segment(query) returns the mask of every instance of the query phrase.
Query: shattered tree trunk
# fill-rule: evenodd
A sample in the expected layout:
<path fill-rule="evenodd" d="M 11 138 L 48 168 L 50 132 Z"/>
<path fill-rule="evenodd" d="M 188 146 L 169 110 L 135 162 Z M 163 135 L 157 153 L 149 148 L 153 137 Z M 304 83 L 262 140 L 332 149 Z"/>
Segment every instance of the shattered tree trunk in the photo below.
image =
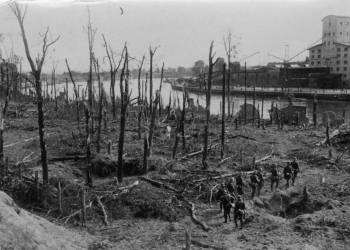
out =
<path fill-rule="evenodd" d="M 1 111 L 0 124 L 0 171 L 2 171 L 0 174 L 4 174 L 6 172 L 5 170 L 4 151 L 4 141 L 3 137 L 4 127 L 4 121 L 6 117 L 7 110 L 9 99 L 9 86 L 8 73 L 8 69 L 7 72 L 7 80 L 5 97 L 5 101 Z M 4 85 L 3 83 L 2 86 Z"/>
<path fill-rule="evenodd" d="M 103 105 L 103 96 L 102 83 L 100 78 L 99 65 L 98 61 L 96 59 L 95 65 L 95 69 L 97 74 L 98 88 L 99 97 L 98 112 L 98 125 L 97 129 L 96 148 L 98 154 L 100 151 L 100 147 L 101 131 L 102 127 Z"/>
<path fill-rule="evenodd" d="M 120 129 L 118 145 L 118 168 L 117 175 L 119 183 L 121 183 L 123 179 L 123 153 L 124 149 L 125 129 L 127 111 L 127 107 L 129 102 L 129 96 L 128 79 L 129 75 L 128 62 L 128 51 L 126 47 L 125 48 L 125 58 L 124 63 L 120 77 L 120 82 L 121 104 L 121 108 Z M 123 86 L 123 81 L 125 82 L 125 86 Z"/>
<path fill-rule="evenodd" d="M 224 62 L 223 67 L 223 71 L 222 88 L 222 112 L 221 129 L 221 159 L 225 158 L 224 157 L 225 139 L 225 105 L 226 107 L 225 98 L 225 94 L 226 90 L 225 85 L 226 77 L 226 65 Z"/>
<path fill-rule="evenodd" d="M 247 90 L 247 76 L 246 63 L 245 61 L 244 72 L 244 84 L 245 88 L 244 93 L 244 125 L 248 124 L 247 123 L 247 92 L 246 94 Z"/>
<path fill-rule="evenodd" d="M 313 122 L 315 128 L 317 125 L 317 101 L 316 97 L 314 97 L 313 104 Z"/>
<path fill-rule="evenodd" d="M 73 85 L 75 97 L 76 109 L 76 116 L 79 130 L 80 132 L 80 119 L 79 96 L 79 90 L 78 90 L 74 79 L 68 63 L 68 61 L 69 60 L 65 59 L 67 69 L 71 80 Z"/>
<path fill-rule="evenodd" d="M 86 158 L 87 162 L 86 169 L 86 183 L 88 186 L 92 186 L 93 185 L 91 173 L 92 172 L 91 169 L 91 126 L 92 120 L 90 116 L 89 108 L 85 105 L 85 121 L 86 139 Z"/>
<path fill-rule="evenodd" d="M 142 111 L 143 109 L 141 105 L 142 105 L 141 88 L 141 78 L 142 68 L 145 57 L 146 56 L 143 56 L 140 67 L 139 66 L 138 73 L 138 138 L 140 141 L 141 137 L 141 129 Z"/>
<path fill-rule="evenodd" d="M 185 122 L 186 110 L 186 106 L 187 94 L 185 89 L 183 89 L 183 103 L 181 113 L 180 127 L 182 139 L 182 146 L 184 151 L 186 152 L 186 146 L 185 129 Z"/>
<path fill-rule="evenodd" d="M 208 76 L 208 80 L 206 94 L 206 106 L 205 110 L 206 114 L 206 119 L 204 127 L 204 145 L 203 150 L 202 161 L 203 167 L 206 167 L 207 163 L 206 163 L 208 151 L 208 141 L 209 127 L 210 111 L 211 91 L 212 79 L 213 65 L 214 67 L 213 58 L 213 41 L 212 41 L 210 46 L 209 55 L 209 63 Z"/>
<path fill-rule="evenodd" d="M 51 88 L 53 88 L 54 95 L 55 109 L 56 113 L 58 110 L 57 95 L 56 85 L 55 68 L 53 68 L 52 73 L 52 84 Z"/>

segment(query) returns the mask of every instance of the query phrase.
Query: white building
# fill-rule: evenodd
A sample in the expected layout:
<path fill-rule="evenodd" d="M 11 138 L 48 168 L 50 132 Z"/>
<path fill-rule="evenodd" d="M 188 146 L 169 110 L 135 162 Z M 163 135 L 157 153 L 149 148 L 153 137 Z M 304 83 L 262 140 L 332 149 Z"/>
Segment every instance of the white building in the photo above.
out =
<path fill-rule="evenodd" d="M 322 42 L 309 48 L 310 67 L 329 67 L 332 74 L 333 73 L 342 74 L 343 81 L 348 82 L 350 81 L 350 17 L 344 16 L 329 15 L 323 18 L 322 21 L 323 30 L 322 35 Z"/>

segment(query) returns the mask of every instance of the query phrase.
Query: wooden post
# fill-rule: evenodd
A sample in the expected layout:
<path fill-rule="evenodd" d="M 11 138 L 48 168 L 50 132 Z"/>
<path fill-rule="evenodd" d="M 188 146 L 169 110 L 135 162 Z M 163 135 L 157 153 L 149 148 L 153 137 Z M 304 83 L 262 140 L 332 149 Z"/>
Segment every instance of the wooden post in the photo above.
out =
<path fill-rule="evenodd" d="M 85 190 L 82 186 L 80 193 L 81 205 L 81 224 L 83 227 L 86 226 L 86 214 L 85 197 Z"/>
<path fill-rule="evenodd" d="M 313 122 L 315 128 L 317 125 L 317 101 L 316 96 L 314 96 L 313 103 Z"/>
<path fill-rule="evenodd" d="M 144 144 L 143 161 L 143 170 L 144 174 L 147 174 L 148 170 L 148 140 L 147 133 L 145 133 L 144 136 Z"/>
<path fill-rule="evenodd" d="M 258 124 L 258 128 L 260 128 L 260 125 L 261 121 L 259 113 L 258 113 Z M 259 112 L 260 108 L 260 106 L 258 103 L 258 109 L 257 107 L 258 112 Z"/>
<path fill-rule="evenodd" d="M 18 174 L 19 180 L 22 180 L 22 163 L 19 163 L 17 167 L 18 167 Z"/>
<path fill-rule="evenodd" d="M 256 157 L 254 154 L 252 161 L 253 170 L 257 169 L 256 168 L 255 159 L 256 161 Z"/>
<path fill-rule="evenodd" d="M 263 119 L 264 109 L 264 97 L 262 96 L 261 110 L 261 119 Z"/>
<path fill-rule="evenodd" d="M 258 73 L 256 72 L 255 74 L 256 78 L 255 76 L 255 81 L 253 87 L 253 113 L 252 111 L 253 117 L 253 126 L 255 126 L 255 108 L 256 108 L 255 106 L 256 94 L 255 90 L 258 78 Z"/>
<path fill-rule="evenodd" d="M 35 171 L 35 176 L 34 180 L 35 184 L 35 198 L 38 203 L 39 199 L 39 175 L 38 171 Z"/>
<path fill-rule="evenodd" d="M 61 215 L 62 213 L 62 195 L 61 184 L 62 183 L 58 182 L 58 210 Z"/>
<path fill-rule="evenodd" d="M 108 155 L 112 155 L 111 154 L 112 143 L 110 139 L 108 142 L 108 148 L 107 149 Z"/>
<path fill-rule="evenodd" d="M 342 112 L 342 123 L 345 123 L 345 116 L 346 112 L 344 109 Z"/>
<path fill-rule="evenodd" d="M 9 165 L 9 161 L 8 157 L 5 157 L 5 176 L 9 175 L 8 174 Z"/>
<path fill-rule="evenodd" d="M 66 77 L 66 89 L 65 93 L 66 95 L 66 103 L 68 106 L 69 100 L 69 93 L 68 84 L 68 80 Z"/>

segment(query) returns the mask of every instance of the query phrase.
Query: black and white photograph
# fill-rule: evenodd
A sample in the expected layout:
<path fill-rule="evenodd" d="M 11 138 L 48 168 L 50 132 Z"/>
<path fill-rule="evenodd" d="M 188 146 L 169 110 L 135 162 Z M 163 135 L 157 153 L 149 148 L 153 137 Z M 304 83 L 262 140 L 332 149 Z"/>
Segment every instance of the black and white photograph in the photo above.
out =
<path fill-rule="evenodd" d="M 350 250 L 350 0 L 0 0 L 0 250 L 304 250 Z"/>

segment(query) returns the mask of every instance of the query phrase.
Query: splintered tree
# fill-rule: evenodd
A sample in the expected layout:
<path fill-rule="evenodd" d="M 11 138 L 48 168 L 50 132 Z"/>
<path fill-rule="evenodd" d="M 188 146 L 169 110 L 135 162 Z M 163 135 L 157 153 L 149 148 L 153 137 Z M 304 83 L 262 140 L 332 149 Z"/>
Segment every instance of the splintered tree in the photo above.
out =
<path fill-rule="evenodd" d="M 43 99 L 42 92 L 42 87 L 41 74 L 44 63 L 49 47 L 59 40 L 59 36 L 55 39 L 51 41 L 48 41 L 49 28 L 48 27 L 42 37 L 42 52 L 34 61 L 31 55 L 27 38 L 25 31 L 24 24 L 24 20 L 26 13 L 26 8 L 23 13 L 18 4 L 15 1 L 10 7 L 17 19 L 20 29 L 22 38 L 24 45 L 26 56 L 31 68 L 31 73 L 34 78 L 33 84 L 35 88 L 38 113 L 38 119 L 39 137 L 41 153 L 42 175 L 44 185 L 48 184 L 48 172 L 47 155 L 45 142 L 44 135 L 45 132 L 44 127 Z"/>
<path fill-rule="evenodd" d="M 224 62 L 223 67 L 223 71 L 222 88 L 223 88 L 222 95 L 222 120 L 221 137 L 221 159 L 225 158 L 224 157 L 225 139 L 225 90 L 226 72 L 226 65 Z"/>
<path fill-rule="evenodd" d="M 210 109 L 211 96 L 212 78 L 213 68 L 217 60 L 213 63 L 213 59 L 215 55 L 213 55 L 213 46 L 214 42 L 212 41 L 210 45 L 209 54 L 209 60 L 208 77 L 206 89 L 206 108 L 205 106 L 206 120 L 204 126 L 204 144 L 202 158 L 202 163 L 204 168 L 207 168 L 207 164 L 206 159 L 207 161 L 208 147 L 208 137 L 209 129 Z"/>
<path fill-rule="evenodd" d="M 92 25 L 91 20 L 90 10 L 88 8 L 88 23 L 87 30 L 88 40 L 89 60 L 89 65 L 88 86 L 88 109 L 90 113 L 89 115 L 91 119 L 92 117 L 93 119 L 93 102 L 94 98 L 93 91 L 93 80 L 92 75 L 93 69 L 94 55 L 93 48 L 94 42 L 94 38 L 96 33 L 96 29 L 93 29 Z M 93 125 L 90 130 L 90 133 L 93 133 Z"/>
<path fill-rule="evenodd" d="M 103 39 L 104 41 L 104 45 L 109 63 L 110 69 L 110 89 L 111 95 L 112 111 L 113 119 L 116 119 L 116 105 L 115 88 L 116 76 L 121 64 L 123 57 L 125 46 L 123 48 L 122 54 L 119 60 L 118 64 L 116 64 L 115 59 L 115 54 L 112 49 L 110 45 L 108 44 L 104 35 L 102 34 Z"/>
<path fill-rule="evenodd" d="M 79 105 L 79 90 L 78 90 L 74 79 L 68 63 L 68 61 L 69 60 L 65 59 L 67 70 L 68 70 L 71 81 L 73 84 L 74 91 L 75 97 L 76 109 L 76 113 L 78 125 L 79 131 L 80 129 L 80 122 Z"/>
<path fill-rule="evenodd" d="M 6 83 L 4 99 L 4 104 L 0 106 L 3 108 L 0 111 L 0 171 L 3 171 L 4 169 L 5 164 L 4 157 L 4 141 L 3 137 L 4 127 L 4 121 L 6 117 L 7 109 L 9 101 L 10 84 L 9 83 L 9 68 L 7 68 L 6 73 Z M 2 81 L 2 85 L 4 88 L 4 85 Z"/>
<path fill-rule="evenodd" d="M 102 82 L 100 76 L 100 74 L 99 63 L 97 59 L 94 60 L 95 67 L 95 71 L 97 75 L 98 87 L 99 98 L 98 105 L 98 122 L 97 129 L 96 146 L 96 150 L 98 154 L 100 151 L 100 146 L 101 130 L 102 124 L 103 106 L 103 91 Z"/>
<path fill-rule="evenodd" d="M 151 45 L 149 48 L 150 60 L 150 64 L 149 81 L 150 85 L 149 92 L 149 111 L 152 112 L 153 94 L 153 58 L 156 52 L 157 48 L 152 49 Z"/>
<path fill-rule="evenodd" d="M 236 45 L 234 43 L 233 45 L 232 37 L 232 33 L 230 32 L 228 32 L 227 36 L 223 38 L 225 50 L 227 58 L 227 94 L 228 109 L 227 111 L 229 117 L 231 114 L 231 107 L 230 102 L 231 104 L 230 97 L 231 99 L 230 94 L 231 74 L 231 59 L 236 57 L 237 53 Z M 233 109 L 232 112 L 233 114 Z"/>
<path fill-rule="evenodd" d="M 138 106 L 138 138 L 140 141 L 141 137 L 141 125 L 142 111 L 142 107 L 143 103 L 142 103 L 141 88 L 141 78 L 142 68 L 145 58 L 145 56 L 143 56 L 140 64 L 138 68 L 138 96 L 137 100 Z"/>
<path fill-rule="evenodd" d="M 125 44 L 125 49 L 123 50 L 125 54 L 125 57 L 123 66 L 120 77 L 120 83 L 121 105 L 121 111 L 120 126 L 118 146 L 118 169 L 117 173 L 118 181 L 122 183 L 123 177 L 123 156 L 124 146 L 125 128 L 127 112 L 127 108 L 129 104 L 130 100 L 129 87 L 128 83 L 129 79 L 129 68 L 128 63 L 129 65 L 128 51 L 126 46 Z M 124 85 L 123 83 L 124 80 Z"/>

